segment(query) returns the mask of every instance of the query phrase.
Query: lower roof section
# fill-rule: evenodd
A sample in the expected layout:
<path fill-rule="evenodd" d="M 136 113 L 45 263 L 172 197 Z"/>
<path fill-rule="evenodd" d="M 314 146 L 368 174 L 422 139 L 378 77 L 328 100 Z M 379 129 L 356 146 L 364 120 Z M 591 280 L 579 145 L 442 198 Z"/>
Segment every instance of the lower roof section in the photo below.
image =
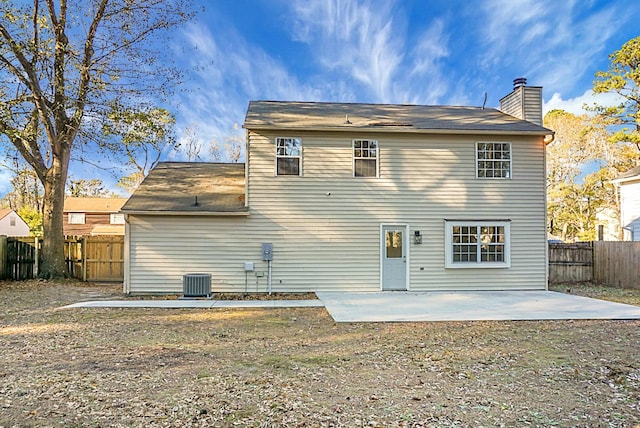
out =
<path fill-rule="evenodd" d="M 126 214 L 151 215 L 248 215 L 248 209 L 245 204 L 245 163 L 205 163 L 183 162 L 164 162 L 157 165 L 149 174 L 124 205 L 120 211 Z"/>

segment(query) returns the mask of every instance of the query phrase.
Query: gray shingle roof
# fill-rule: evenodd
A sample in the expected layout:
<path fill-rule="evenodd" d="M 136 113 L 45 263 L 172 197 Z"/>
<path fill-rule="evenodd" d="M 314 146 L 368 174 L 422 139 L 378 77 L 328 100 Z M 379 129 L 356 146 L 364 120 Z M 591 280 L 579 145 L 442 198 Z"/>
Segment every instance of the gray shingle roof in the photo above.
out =
<path fill-rule="evenodd" d="M 614 181 L 626 181 L 633 178 L 638 177 L 640 177 L 640 166 L 638 166 L 618 176 Z"/>
<path fill-rule="evenodd" d="M 249 129 L 326 130 L 366 130 L 406 132 L 427 132 L 466 133 L 470 132 L 548 135 L 553 131 L 524 120 L 519 119 L 492 108 L 447 106 L 338 103 L 307 102 L 250 101 L 243 127 Z"/>
<path fill-rule="evenodd" d="M 148 175 L 120 210 L 125 213 L 170 214 L 241 213 L 248 211 L 245 205 L 245 181 L 244 164 L 201 163 L 179 162 L 164 162 L 157 165 Z"/>

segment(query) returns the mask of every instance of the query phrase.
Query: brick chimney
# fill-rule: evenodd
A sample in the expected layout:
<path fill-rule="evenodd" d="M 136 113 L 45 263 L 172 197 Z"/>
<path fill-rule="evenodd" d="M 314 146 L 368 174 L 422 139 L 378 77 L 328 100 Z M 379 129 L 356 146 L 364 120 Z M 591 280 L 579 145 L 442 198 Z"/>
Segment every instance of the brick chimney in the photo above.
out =
<path fill-rule="evenodd" d="M 538 86 L 526 86 L 527 79 L 522 77 L 513 80 L 514 87 L 511 93 L 500 99 L 500 110 L 505 113 L 513 116 L 536 124 L 542 126 L 542 87 Z"/>

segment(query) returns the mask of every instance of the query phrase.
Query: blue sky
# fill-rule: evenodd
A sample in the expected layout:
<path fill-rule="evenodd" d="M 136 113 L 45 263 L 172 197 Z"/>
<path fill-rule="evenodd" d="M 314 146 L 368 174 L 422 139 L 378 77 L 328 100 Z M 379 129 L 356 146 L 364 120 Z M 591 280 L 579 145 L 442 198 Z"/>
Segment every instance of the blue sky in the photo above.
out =
<path fill-rule="evenodd" d="M 199 141 L 204 145 L 213 139 L 220 141 L 232 134 L 245 135 L 233 125 L 241 126 L 250 99 L 461 105 L 482 105 L 485 91 L 488 95 L 487 106 L 496 107 L 500 98 L 510 92 L 513 78 L 525 76 L 529 84 L 542 86 L 546 110 L 559 107 L 579 114 L 583 104 L 594 102 L 590 90 L 595 71 L 607 69 L 609 54 L 640 33 L 640 1 L 556 0 L 419 0 L 389 1 L 365 0 L 342 1 L 326 0 L 197 0 L 204 10 L 195 21 L 177 31 L 167 52 L 190 72 L 183 91 L 177 95 L 171 108 L 177 119 L 177 133 L 180 138 L 188 127 L 196 128 Z M 74 178 L 93 178 L 96 170 L 72 164 Z M 112 173 L 98 174 L 110 186 L 116 180 Z M 184 154 L 172 153 L 166 159 L 183 160 Z M 0 172 L 0 195 L 7 190 Z M 600 97 L 602 103 L 612 102 L 612 96 Z"/>
<path fill-rule="evenodd" d="M 177 112 L 179 129 L 197 122 L 199 134 L 220 136 L 230 132 L 235 123 L 241 124 L 250 99 L 465 105 L 482 105 L 485 91 L 488 95 L 487 106 L 497 106 L 500 98 L 511 91 L 513 78 L 525 76 L 530 84 L 543 86 L 545 109 L 562 108 L 578 113 L 585 102 L 593 103 L 590 91 L 595 71 L 607 69 L 608 55 L 628 40 L 639 35 L 640 1 L 481 0 L 349 1 L 318 0 L 306 1 L 282 0 L 225 0 L 204 3 L 205 12 L 182 32 L 176 42 L 191 52 L 185 59 L 196 70 L 188 84 L 192 91 L 181 98 L 181 106 Z"/>

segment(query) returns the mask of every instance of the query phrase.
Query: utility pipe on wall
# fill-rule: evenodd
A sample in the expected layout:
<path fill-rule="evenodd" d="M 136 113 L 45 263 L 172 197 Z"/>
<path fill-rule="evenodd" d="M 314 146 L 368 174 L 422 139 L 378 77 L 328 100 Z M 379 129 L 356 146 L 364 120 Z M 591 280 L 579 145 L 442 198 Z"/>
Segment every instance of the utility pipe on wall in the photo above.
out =
<path fill-rule="evenodd" d="M 268 294 L 271 295 L 272 293 L 272 262 L 270 259 L 268 262 Z"/>

